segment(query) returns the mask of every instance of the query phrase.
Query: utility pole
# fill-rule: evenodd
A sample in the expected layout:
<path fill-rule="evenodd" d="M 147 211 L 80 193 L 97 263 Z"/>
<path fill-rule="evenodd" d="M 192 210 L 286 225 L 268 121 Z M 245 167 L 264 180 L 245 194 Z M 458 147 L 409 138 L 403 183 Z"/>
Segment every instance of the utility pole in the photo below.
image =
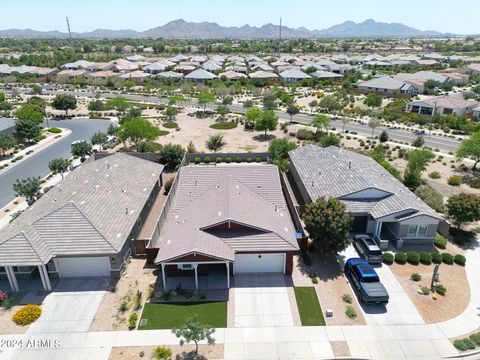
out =
<path fill-rule="evenodd" d="M 72 39 L 70 27 L 69 20 L 68 16 L 66 16 L 67 28 L 68 28 L 69 38 L 70 46 L 73 47 L 72 44 Z"/>
<path fill-rule="evenodd" d="M 280 57 L 281 53 L 281 49 L 282 33 L 282 18 L 280 18 L 279 31 L 279 36 L 278 53 L 278 57 Z"/>

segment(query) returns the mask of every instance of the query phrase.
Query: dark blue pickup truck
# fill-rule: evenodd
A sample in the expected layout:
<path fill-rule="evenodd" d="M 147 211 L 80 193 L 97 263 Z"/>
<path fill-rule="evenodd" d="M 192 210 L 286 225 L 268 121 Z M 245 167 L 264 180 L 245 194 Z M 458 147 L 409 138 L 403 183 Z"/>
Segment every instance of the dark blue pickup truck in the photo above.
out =
<path fill-rule="evenodd" d="M 367 260 L 360 258 L 349 258 L 346 263 L 344 269 L 346 275 L 350 276 L 357 290 L 361 301 L 365 303 L 386 304 L 389 300 L 389 296 L 387 291 L 381 283 L 377 274 L 373 267 L 369 264 Z"/>

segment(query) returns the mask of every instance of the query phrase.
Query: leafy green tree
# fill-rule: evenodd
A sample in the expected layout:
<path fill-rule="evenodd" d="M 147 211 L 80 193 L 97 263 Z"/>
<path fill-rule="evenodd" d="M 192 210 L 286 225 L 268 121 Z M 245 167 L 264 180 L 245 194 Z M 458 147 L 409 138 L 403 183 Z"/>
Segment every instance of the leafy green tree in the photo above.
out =
<path fill-rule="evenodd" d="M 174 95 L 170 97 L 169 96 L 168 104 L 171 106 L 176 105 L 177 103 L 181 103 L 180 104 L 186 101 L 186 98 L 182 95 Z"/>
<path fill-rule="evenodd" d="M 430 161 L 434 158 L 434 153 L 427 149 L 417 149 L 419 150 L 414 150 L 408 153 L 408 160 L 406 168 L 404 172 L 404 184 L 413 191 L 422 184 L 421 175 Z"/>
<path fill-rule="evenodd" d="M 447 207 L 448 213 L 453 220 L 459 230 L 463 223 L 469 222 L 480 221 L 480 196 L 472 194 L 460 193 L 461 194 L 450 196 L 447 202 Z"/>
<path fill-rule="evenodd" d="M 3 111 L 4 113 L 4 117 L 7 117 L 9 111 L 13 110 L 13 105 L 10 103 L 6 101 L 2 101 L 4 102 L 0 102 L 0 111 Z"/>
<path fill-rule="evenodd" d="M 165 112 L 165 116 L 167 117 L 168 121 L 174 121 L 178 113 L 178 109 L 174 107 L 169 105 L 166 109 Z"/>
<path fill-rule="evenodd" d="M 60 110 L 65 111 L 65 115 L 68 116 L 68 112 L 69 110 L 73 110 L 77 108 L 77 101 L 75 96 L 68 94 L 60 94 L 56 95 L 52 102 L 52 107 L 57 110 Z"/>
<path fill-rule="evenodd" d="M 275 95 L 271 94 L 267 94 L 262 98 L 263 106 L 264 110 L 275 110 L 277 107 L 277 98 Z"/>
<path fill-rule="evenodd" d="M 43 90 L 41 86 L 37 84 L 33 84 L 31 90 L 31 94 L 36 95 L 41 95 L 43 91 Z"/>
<path fill-rule="evenodd" d="M 2 151 L 2 155 L 4 156 L 7 150 L 15 146 L 16 143 L 14 138 L 10 134 L 2 133 L 0 131 L 0 148 Z"/>
<path fill-rule="evenodd" d="M 274 131 L 277 127 L 278 121 L 278 117 L 273 110 L 266 110 L 265 112 L 264 110 L 261 117 L 255 120 L 254 125 L 254 129 L 257 131 L 264 131 L 264 136 L 266 139 L 267 135 L 267 131 Z"/>
<path fill-rule="evenodd" d="M 103 101 L 98 99 L 94 99 L 88 103 L 88 110 L 91 111 L 103 111 L 105 106 L 104 105 Z"/>
<path fill-rule="evenodd" d="M 224 119 L 226 115 L 230 113 L 230 111 L 229 106 L 221 104 L 223 105 L 219 105 L 216 110 L 219 115 L 220 119 Z"/>
<path fill-rule="evenodd" d="M 313 116 L 313 117 L 310 125 L 316 128 L 317 132 L 318 130 L 328 132 L 329 129 L 331 125 L 331 121 L 330 117 L 322 114 L 317 114 Z"/>
<path fill-rule="evenodd" d="M 226 142 L 223 135 L 212 135 L 207 139 L 206 144 L 207 148 L 212 151 L 215 152 L 222 149 L 226 144 Z"/>
<path fill-rule="evenodd" d="M 160 155 L 160 162 L 168 167 L 172 168 L 176 168 L 182 161 L 185 154 L 185 149 L 181 145 L 177 144 L 172 144 L 170 143 L 164 146 L 163 146 L 159 153 Z"/>
<path fill-rule="evenodd" d="M 50 171 L 54 174 L 60 174 L 63 180 L 64 175 L 68 170 L 70 165 L 70 161 L 68 159 L 64 158 L 58 158 L 51 160 L 48 165 Z"/>
<path fill-rule="evenodd" d="M 100 131 L 96 131 L 91 137 L 90 141 L 92 145 L 99 145 L 100 147 L 100 152 L 103 148 L 103 144 L 104 146 L 108 141 L 108 134 Z"/>
<path fill-rule="evenodd" d="M 44 114 L 33 107 L 26 105 L 24 105 L 15 111 L 14 115 L 16 116 L 18 120 L 31 120 L 35 122 L 36 124 L 40 124 L 42 123 L 44 118 Z"/>
<path fill-rule="evenodd" d="M 263 111 L 259 108 L 254 107 L 249 109 L 248 109 L 245 116 L 246 118 L 246 122 L 245 127 L 250 129 L 254 127 L 255 122 L 261 118 L 263 114 Z"/>
<path fill-rule="evenodd" d="M 119 127 L 116 125 L 112 124 L 111 123 L 107 129 L 107 135 L 112 136 L 117 136 L 117 134 Z"/>
<path fill-rule="evenodd" d="M 275 165 L 277 165 L 282 171 L 286 171 L 288 168 L 288 152 L 297 148 L 296 143 L 285 138 L 279 138 L 277 139 L 273 139 L 270 143 L 268 148 L 268 152 L 272 155 L 272 159 Z"/>
<path fill-rule="evenodd" d="M 382 144 L 388 141 L 389 140 L 389 136 L 387 131 L 385 130 L 383 130 L 379 136 L 379 140 Z"/>
<path fill-rule="evenodd" d="M 412 143 L 412 146 L 419 148 L 423 147 L 425 144 L 425 140 L 422 136 L 418 136 Z"/>
<path fill-rule="evenodd" d="M 328 134 L 323 134 L 319 139 L 319 143 L 321 147 L 335 146 L 339 146 L 341 141 L 340 137 L 335 134 L 326 133 Z"/>
<path fill-rule="evenodd" d="M 28 141 L 30 141 L 40 136 L 41 132 L 41 128 L 36 120 L 28 119 L 20 119 L 16 120 L 16 129 L 15 131 L 17 136 Z"/>
<path fill-rule="evenodd" d="M 142 118 L 135 118 L 128 121 L 122 123 L 120 127 L 118 132 L 118 136 L 120 140 L 124 141 L 128 140 L 134 143 L 136 150 L 138 151 L 140 143 L 152 141 L 157 139 L 161 134 L 160 129 L 147 120 Z"/>
<path fill-rule="evenodd" d="M 109 98 L 105 104 L 105 108 L 108 109 L 114 109 L 118 112 L 120 113 L 124 113 L 130 106 L 130 104 L 127 100 L 127 99 L 120 97 L 117 97 L 113 98 Z"/>
<path fill-rule="evenodd" d="M 1 92 L 0 93 L 0 102 L 4 102 L 6 99 L 5 93 Z"/>
<path fill-rule="evenodd" d="M 330 96 L 325 96 L 321 99 L 319 103 L 319 107 L 325 109 L 330 112 L 331 111 L 340 110 L 344 107 L 337 100 L 334 96 L 328 95 Z"/>
<path fill-rule="evenodd" d="M 371 136 L 373 139 L 374 135 L 374 132 L 375 128 L 379 127 L 381 124 L 381 120 L 377 118 L 373 117 L 369 120 L 368 124 L 368 128 L 369 126 L 372 130 L 372 134 Z"/>
<path fill-rule="evenodd" d="M 13 186 L 13 190 L 15 191 L 16 196 L 22 196 L 26 198 L 28 205 L 32 205 L 40 196 L 41 185 L 40 178 L 33 177 L 29 177 L 25 179 L 17 179 Z"/>
<path fill-rule="evenodd" d="M 312 110 L 318 106 L 318 102 L 317 100 L 313 100 L 309 102 L 308 105 L 310 109 L 310 115 L 312 112 Z"/>
<path fill-rule="evenodd" d="M 470 157 L 474 160 L 474 164 L 471 171 L 475 171 L 477 166 L 480 161 L 480 131 L 470 134 L 470 137 L 465 139 L 461 142 L 459 147 L 456 153 L 456 157 L 460 160 L 464 158 Z"/>
<path fill-rule="evenodd" d="M 351 213 L 346 211 L 346 207 L 341 201 L 336 198 L 319 198 L 314 202 L 306 205 L 304 217 L 305 227 L 316 247 L 322 254 L 336 253 L 345 250 L 351 243 L 351 238 L 350 234 L 352 223 L 352 217 Z"/>
<path fill-rule="evenodd" d="M 222 100 L 222 105 L 232 105 L 234 98 L 231 96 L 225 96 Z"/>
<path fill-rule="evenodd" d="M 203 106 L 203 112 L 205 115 L 207 105 L 210 103 L 215 102 L 216 99 L 215 94 L 212 93 L 208 91 L 204 91 L 200 93 L 199 92 L 197 99 L 198 104 L 202 106 Z"/>
<path fill-rule="evenodd" d="M 300 111 L 299 107 L 293 104 L 289 104 L 287 107 L 286 111 L 290 117 L 290 124 L 293 120 L 293 117 L 299 113 Z"/>
<path fill-rule="evenodd" d="M 181 338 L 179 343 L 182 347 L 186 343 L 195 342 L 195 356 L 198 355 L 198 343 L 206 340 L 209 345 L 215 345 L 215 340 L 212 335 L 215 331 L 215 329 L 206 324 L 202 324 L 198 318 L 198 315 L 195 314 L 192 318 L 187 319 L 184 325 L 183 325 L 178 329 L 172 329 L 172 333 L 178 338 Z"/>
<path fill-rule="evenodd" d="M 81 162 L 85 161 L 85 158 L 93 153 L 92 145 L 89 143 L 85 141 L 80 141 L 73 143 L 71 146 L 71 152 L 74 157 L 79 157 L 81 161 Z"/>
<path fill-rule="evenodd" d="M 373 94 L 373 93 L 367 95 L 363 103 L 369 107 L 380 107 L 382 104 L 382 100 L 383 100 L 381 96 L 377 94 Z"/>

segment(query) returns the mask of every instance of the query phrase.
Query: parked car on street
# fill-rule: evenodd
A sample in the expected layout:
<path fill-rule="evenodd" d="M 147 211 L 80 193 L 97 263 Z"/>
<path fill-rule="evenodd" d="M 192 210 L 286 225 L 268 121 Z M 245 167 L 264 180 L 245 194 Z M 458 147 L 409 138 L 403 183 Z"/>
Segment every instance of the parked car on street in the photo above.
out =
<path fill-rule="evenodd" d="M 353 245 L 360 256 L 365 259 L 372 264 L 377 264 L 382 263 L 383 259 L 383 254 L 379 247 L 376 243 L 369 235 L 363 234 L 357 234 L 359 235 L 354 235 L 353 240 Z"/>
<path fill-rule="evenodd" d="M 347 260 L 344 269 L 345 275 L 349 276 L 358 292 L 359 300 L 367 304 L 387 304 L 389 300 L 389 295 L 386 289 L 380 281 L 379 277 L 373 267 L 369 264 L 367 260 L 360 258 L 351 258 Z"/>

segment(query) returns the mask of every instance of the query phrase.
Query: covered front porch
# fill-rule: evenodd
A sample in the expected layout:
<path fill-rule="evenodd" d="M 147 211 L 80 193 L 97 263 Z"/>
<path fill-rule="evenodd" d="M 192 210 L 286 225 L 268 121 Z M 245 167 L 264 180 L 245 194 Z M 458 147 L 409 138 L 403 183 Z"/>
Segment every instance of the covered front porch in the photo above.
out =
<path fill-rule="evenodd" d="M 179 285 L 182 289 L 207 290 L 226 289 L 230 288 L 230 261 L 219 261 L 217 262 L 176 262 L 160 263 L 163 282 L 163 288 L 165 291 L 170 290 L 175 290 Z"/>
<path fill-rule="evenodd" d="M 46 265 L 39 265 L 37 266 L 10 266 L 0 267 L 0 290 L 12 292 L 29 291 L 51 291 L 55 282 L 55 278 L 50 275 Z"/>

